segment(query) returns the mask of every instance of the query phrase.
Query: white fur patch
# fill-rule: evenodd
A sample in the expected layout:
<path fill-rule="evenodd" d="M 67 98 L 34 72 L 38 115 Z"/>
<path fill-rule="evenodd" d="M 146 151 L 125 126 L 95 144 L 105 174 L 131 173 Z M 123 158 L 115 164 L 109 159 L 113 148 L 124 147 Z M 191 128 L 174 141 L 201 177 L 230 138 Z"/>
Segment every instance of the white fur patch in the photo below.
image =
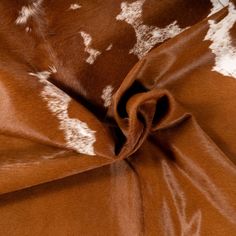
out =
<path fill-rule="evenodd" d="M 42 72 L 33 73 L 29 73 L 29 75 L 34 76 L 40 79 L 41 82 L 46 80 L 50 77 L 51 73 L 50 71 L 40 71 Z"/>
<path fill-rule="evenodd" d="M 221 75 L 234 77 L 236 80 L 236 48 L 233 46 L 232 41 L 230 34 L 230 29 L 232 28 L 236 21 L 236 12 L 235 7 L 233 3 L 229 3 L 228 10 L 228 15 L 223 19 L 217 23 L 215 21 L 211 20 L 208 21 L 210 27 L 206 36 L 204 40 L 208 40 L 212 41 L 212 43 L 209 48 L 210 48 L 215 55 L 215 64 L 212 70 L 222 74 Z"/>
<path fill-rule="evenodd" d="M 80 33 L 84 41 L 85 49 L 85 53 L 86 51 L 89 55 L 89 56 L 86 60 L 87 63 L 92 64 L 94 63 L 96 59 L 101 53 L 101 52 L 91 47 L 92 41 L 92 37 L 87 33 L 83 31 L 80 32 Z"/>
<path fill-rule="evenodd" d="M 27 32 L 31 32 L 32 30 L 32 28 L 28 27 L 26 27 L 25 30 Z"/>
<path fill-rule="evenodd" d="M 43 1 L 44 0 L 37 0 L 32 3 L 32 4 L 27 6 L 23 6 L 19 12 L 19 14 L 16 20 L 16 24 L 26 24 L 29 18 L 37 14 L 40 9 L 40 6 Z"/>
<path fill-rule="evenodd" d="M 212 15 L 223 8 L 223 7 L 228 5 L 229 4 L 229 0 L 210 0 L 212 4 L 212 8 L 210 14 L 207 16 L 211 16 Z"/>
<path fill-rule="evenodd" d="M 79 3 L 73 3 L 75 4 L 71 4 L 69 8 L 71 10 L 76 10 L 82 7 L 80 6 L 82 5 L 77 4 Z"/>
<path fill-rule="evenodd" d="M 57 73 L 57 70 L 55 66 L 49 66 L 50 72 L 53 73 Z"/>
<path fill-rule="evenodd" d="M 182 29 L 178 26 L 176 21 L 168 25 L 164 28 L 159 28 L 155 26 L 150 26 L 143 24 L 142 15 L 142 9 L 143 5 L 146 0 L 138 0 L 132 3 L 122 2 L 121 5 L 121 13 L 115 17 L 118 20 L 125 21 L 133 27 L 135 31 L 136 35 L 137 41 L 133 48 L 128 52 L 138 56 L 139 59 L 146 55 L 156 44 L 164 41 L 169 38 L 171 38 L 182 32 L 185 29 Z"/>
<path fill-rule="evenodd" d="M 112 49 L 113 45 L 114 44 L 110 44 L 106 49 L 106 51 L 108 51 Z"/>
<path fill-rule="evenodd" d="M 229 4 L 229 0 L 219 0 L 219 1 L 222 5 L 227 6 Z"/>
<path fill-rule="evenodd" d="M 114 88 L 110 85 L 107 86 L 103 89 L 101 97 L 104 102 L 104 107 L 109 107 L 111 105 L 112 93 L 112 92 Z"/>
<path fill-rule="evenodd" d="M 55 67 L 51 67 L 51 71 L 44 71 L 36 73 L 29 73 L 29 74 L 38 78 L 40 82 L 44 84 L 44 88 L 40 94 L 47 103 L 48 107 L 53 114 L 57 117 L 60 122 L 59 129 L 63 131 L 65 135 L 66 145 L 67 147 L 72 149 L 80 153 L 90 155 L 95 155 L 94 149 L 93 145 L 96 140 L 95 131 L 91 130 L 86 123 L 74 118 L 70 118 L 68 112 L 69 105 L 71 98 L 64 92 L 58 88 L 53 84 L 47 80 L 51 74 L 56 72 Z"/>

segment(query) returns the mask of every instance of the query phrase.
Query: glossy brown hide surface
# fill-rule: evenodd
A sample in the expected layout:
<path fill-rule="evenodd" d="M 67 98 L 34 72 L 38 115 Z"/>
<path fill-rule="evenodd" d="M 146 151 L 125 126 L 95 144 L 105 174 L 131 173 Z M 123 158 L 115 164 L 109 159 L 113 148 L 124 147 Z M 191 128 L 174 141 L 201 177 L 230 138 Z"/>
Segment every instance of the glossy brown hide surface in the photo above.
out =
<path fill-rule="evenodd" d="M 232 1 L 224 7 L 217 1 L 182 0 L 168 1 L 141 0 L 137 1 L 84 1 L 74 2 L 65 0 L 25 1 L 12 1 L 2 0 L 0 4 L 0 164 L 0 235 L 18 236 L 31 235 L 167 235 L 236 235 L 236 161 L 235 157 L 236 115 L 235 48 L 235 27 L 236 15 Z M 222 39 L 225 56 L 222 60 L 222 45 L 207 36 L 218 22 L 218 31 L 227 28 Z M 139 46 L 137 51 L 133 50 L 135 45 Z M 163 40 L 157 40 L 161 34 Z"/>

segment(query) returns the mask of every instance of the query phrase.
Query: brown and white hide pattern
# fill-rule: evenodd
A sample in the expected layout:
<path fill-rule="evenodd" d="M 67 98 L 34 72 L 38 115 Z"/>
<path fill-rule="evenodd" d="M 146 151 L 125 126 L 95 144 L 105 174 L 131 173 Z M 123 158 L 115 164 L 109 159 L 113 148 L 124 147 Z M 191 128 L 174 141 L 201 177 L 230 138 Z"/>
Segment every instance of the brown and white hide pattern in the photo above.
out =
<path fill-rule="evenodd" d="M 235 1 L 220 0 L 40 0 L 0 0 L 0 7 L 0 235 L 118 235 L 122 236 L 147 235 L 187 235 L 234 235 L 236 231 L 236 152 L 235 148 L 236 128 L 236 15 Z M 42 210 L 41 206 L 47 206 L 47 210 Z"/>
<path fill-rule="evenodd" d="M 57 147 L 65 147 L 83 154 L 109 156 L 114 155 L 113 144 L 105 124 L 101 123 L 106 116 L 106 111 L 111 101 L 112 94 L 117 90 L 122 81 L 134 64 L 153 48 L 162 42 L 178 34 L 190 26 L 207 16 L 212 7 L 210 2 L 206 5 L 205 1 L 194 1 L 190 4 L 186 1 L 174 1 L 170 4 L 165 2 L 147 1 L 142 0 L 125 2 L 119 1 L 83 1 L 77 2 L 60 0 L 56 1 L 38 1 L 1 1 L 0 5 L 1 21 L 1 83 L 18 93 L 17 99 L 12 104 L 17 110 L 17 117 L 5 111 L 8 105 L 7 99 L 2 105 L 1 114 L 1 122 L 4 133 L 12 134 Z M 106 146 L 95 140 L 105 140 Z"/>

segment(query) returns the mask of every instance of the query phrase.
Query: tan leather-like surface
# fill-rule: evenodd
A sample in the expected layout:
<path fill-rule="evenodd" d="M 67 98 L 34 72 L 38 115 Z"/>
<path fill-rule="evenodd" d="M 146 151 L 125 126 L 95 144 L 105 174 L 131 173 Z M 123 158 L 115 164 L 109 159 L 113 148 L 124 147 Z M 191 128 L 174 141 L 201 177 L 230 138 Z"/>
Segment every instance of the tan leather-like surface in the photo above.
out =
<path fill-rule="evenodd" d="M 102 235 L 133 236 L 137 235 L 184 236 L 236 236 L 236 80 L 236 8 L 233 1 L 204 0 L 131 0 L 127 1 L 113 0 L 94 1 L 82 0 L 75 2 L 67 0 L 1 0 L 0 5 L 0 236 L 53 236 Z"/>

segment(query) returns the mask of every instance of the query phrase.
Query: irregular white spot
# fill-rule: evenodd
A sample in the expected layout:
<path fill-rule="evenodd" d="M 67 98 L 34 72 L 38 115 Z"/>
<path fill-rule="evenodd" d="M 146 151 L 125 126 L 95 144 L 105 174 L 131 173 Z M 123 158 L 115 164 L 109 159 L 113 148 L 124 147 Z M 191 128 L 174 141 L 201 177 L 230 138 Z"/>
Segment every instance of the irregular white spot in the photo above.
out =
<path fill-rule="evenodd" d="M 229 0 L 219 0 L 219 1 L 223 6 L 227 6 L 229 4 Z"/>
<path fill-rule="evenodd" d="M 104 102 L 104 107 L 107 107 L 111 105 L 112 96 L 112 92 L 114 88 L 110 85 L 107 86 L 103 89 L 101 97 Z"/>
<path fill-rule="evenodd" d="M 51 73 L 50 71 L 42 71 L 40 72 L 34 73 L 30 73 L 28 74 L 36 77 L 39 78 L 41 82 L 48 79 L 50 77 Z"/>
<path fill-rule="evenodd" d="M 73 3 L 75 4 L 71 4 L 69 8 L 71 10 L 76 10 L 82 7 L 80 6 L 82 5 L 77 4 L 79 3 Z"/>
<path fill-rule="evenodd" d="M 49 66 L 50 72 L 55 74 L 56 72 L 57 74 L 57 70 L 55 66 Z"/>
<path fill-rule="evenodd" d="M 229 3 L 228 10 L 228 15 L 226 16 L 220 21 L 218 23 L 213 20 L 209 20 L 208 22 L 210 27 L 204 40 L 208 40 L 212 41 L 212 43 L 209 47 L 215 55 L 215 64 L 212 70 L 220 73 L 225 76 L 230 76 L 236 78 L 236 48 L 233 46 L 230 34 L 230 29 L 232 28 L 236 21 L 236 13 L 235 6 L 231 3 Z"/>
<path fill-rule="evenodd" d="M 27 22 L 28 18 L 34 14 L 35 14 L 35 9 L 30 6 L 26 7 L 27 6 L 23 6 L 20 12 L 19 11 L 19 15 L 16 20 L 16 24 L 25 24 Z"/>
<path fill-rule="evenodd" d="M 212 4 L 212 8 L 210 14 L 207 16 L 211 16 L 212 15 L 223 8 L 223 7 L 228 5 L 229 4 L 229 0 L 210 0 Z"/>
<path fill-rule="evenodd" d="M 140 59 L 148 53 L 155 45 L 175 36 L 180 33 L 186 29 L 182 29 L 178 26 L 176 21 L 168 25 L 164 28 L 160 28 L 155 26 L 150 26 L 143 24 L 142 15 L 142 8 L 145 0 L 138 0 L 132 3 L 122 2 L 121 5 L 121 10 L 122 10 L 120 14 L 116 16 L 117 20 L 125 21 L 129 24 L 132 25 L 136 33 L 137 41 L 133 48 L 128 52 L 137 55 L 139 59 Z"/>
<path fill-rule="evenodd" d="M 86 51 L 89 55 L 89 56 L 86 60 L 87 63 L 92 64 L 93 64 L 97 57 L 98 56 L 102 53 L 101 52 L 97 50 L 92 48 L 91 46 L 92 42 L 92 37 L 87 33 L 83 31 L 80 32 L 80 33 L 84 41 L 85 49 L 85 53 Z"/>
<path fill-rule="evenodd" d="M 50 76 L 56 70 L 55 66 L 50 68 L 51 71 L 45 71 L 34 73 L 29 73 L 29 74 L 38 78 L 40 82 L 44 84 L 44 87 L 41 93 L 41 95 L 47 103 L 48 107 L 53 114 L 57 117 L 60 122 L 59 129 L 63 131 L 65 136 L 66 144 L 67 147 L 72 149 L 80 153 L 90 155 L 95 155 L 93 144 L 96 141 L 95 132 L 88 127 L 87 123 L 81 121 L 77 119 L 71 118 L 69 117 L 68 110 L 71 99 L 66 93 L 58 88 L 53 84 L 47 80 Z"/>
<path fill-rule="evenodd" d="M 113 45 L 111 43 L 106 49 L 106 51 L 108 51 L 112 49 Z"/>
<path fill-rule="evenodd" d="M 69 151 L 62 150 L 64 151 L 61 151 L 57 153 L 45 155 L 41 156 L 41 158 L 48 160 L 49 159 L 53 159 L 63 155 L 67 153 Z"/>
<path fill-rule="evenodd" d="M 26 168 L 32 168 L 33 165 L 39 165 L 42 163 L 39 161 L 29 161 L 31 162 L 21 163 L 16 163 L 16 162 L 8 164 L 9 163 L 5 164 L 3 163 L 2 165 L 1 163 L 0 170 L 14 170 L 12 169 L 16 170 L 16 168 L 21 168 L 19 169 Z"/>
<path fill-rule="evenodd" d="M 44 1 L 42 0 L 37 0 L 35 1 L 31 4 L 27 6 L 23 6 L 19 12 L 19 15 L 16 20 L 16 24 L 26 24 L 28 19 L 33 16 L 37 14 L 39 12 L 41 3 Z"/>
<path fill-rule="evenodd" d="M 31 32 L 33 30 L 29 27 L 26 27 L 25 30 L 27 32 Z"/>

